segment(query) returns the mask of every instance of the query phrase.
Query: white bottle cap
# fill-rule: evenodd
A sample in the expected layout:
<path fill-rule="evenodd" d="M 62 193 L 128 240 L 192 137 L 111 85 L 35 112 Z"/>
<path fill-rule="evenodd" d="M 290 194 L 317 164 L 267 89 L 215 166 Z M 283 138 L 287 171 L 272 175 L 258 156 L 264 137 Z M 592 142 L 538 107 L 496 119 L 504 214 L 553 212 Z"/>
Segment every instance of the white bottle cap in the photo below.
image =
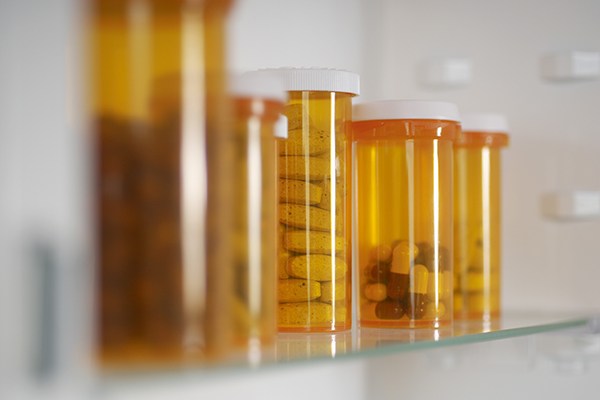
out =
<path fill-rule="evenodd" d="M 461 115 L 462 119 L 461 124 L 463 132 L 479 132 L 502 133 L 509 134 L 509 129 L 506 117 L 502 114 L 496 113 L 466 113 Z"/>
<path fill-rule="evenodd" d="M 246 74 L 230 77 L 230 94 L 236 97 L 242 97 L 259 98 L 267 100 L 278 101 L 285 103 L 288 99 L 288 95 L 285 89 L 283 80 L 273 76 L 264 76 L 245 73 Z"/>
<path fill-rule="evenodd" d="M 460 121 L 460 117 L 457 106 L 452 103 L 438 101 L 416 100 L 389 100 L 385 101 L 377 101 L 353 105 L 353 121 L 383 120 L 416 119 L 428 119 L 441 120 Z"/>
<path fill-rule="evenodd" d="M 318 68 L 314 67 L 310 68 L 301 68 L 284 67 L 273 69 L 262 69 L 246 73 L 253 75 L 270 76 L 277 77 L 283 80 L 286 91 L 322 91 L 347 93 L 359 95 L 360 89 L 360 80 L 359 75 L 353 72 L 338 69 Z"/>

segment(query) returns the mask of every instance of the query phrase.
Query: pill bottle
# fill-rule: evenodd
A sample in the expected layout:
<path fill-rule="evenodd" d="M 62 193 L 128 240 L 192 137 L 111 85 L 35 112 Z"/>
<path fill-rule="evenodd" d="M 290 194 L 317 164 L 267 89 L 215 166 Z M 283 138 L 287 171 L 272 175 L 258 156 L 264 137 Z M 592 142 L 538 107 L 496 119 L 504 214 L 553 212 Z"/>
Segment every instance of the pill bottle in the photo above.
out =
<path fill-rule="evenodd" d="M 281 113 L 288 96 L 282 81 L 272 77 L 251 75 L 234 76 L 230 89 L 234 106 L 234 129 L 235 161 L 233 165 L 235 177 L 234 210 L 234 235 L 232 245 L 234 261 L 234 290 L 232 304 L 234 343 L 241 355 L 246 355 L 249 362 L 260 362 L 263 358 L 263 350 L 274 344 L 277 328 L 276 317 L 277 307 L 276 248 L 277 216 L 276 138 L 278 121 L 285 118 Z M 287 128 L 283 134 L 287 135 Z"/>
<path fill-rule="evenodd" d="M 501 149 L 509 144 L 508 125 L 505 117 L 501 114 L 479 113 L 462 115 L 462 133 L 454 148 L 454 259 L 455 272 L 454 281 L 454 315 L 456 319 L 473 319 L 487 321 L 500 317 L 501 229 Z"/>
<path fill-rule="evenodd" d="M 330 69 L 308 68 L 282 68 L 255 71 L 256 74 L 276 76 L 283 80 L 289 96 L 284 112 L 288 119 L 288 138 L 278 143 L 277 169 L 279 178 L 278 280 L 278 331 L 291 332 L 322 332 L 347 330 L 351 328 L 351 280 L 350 177 L 351 165 L 349 139 L 353 97 L 359 94 L 359 76 L 352 72 Z"/>
<path fill-rule="evenodd" d="M 100 360 L 107 364 L 160 364 L 212 357 L 219 358 L 229 346 L 227 315 L 232 264 L 230 244 L 232 179 L 231 110 L 224 67 L 225 24 L 231 0 L 192 2 L 181 0 L 91 0 L 87 19 L 89 51 L 90 126 L 94 139 L 96 165 L 95 202 L 97 209 L 98 282 L 97 313 Z"/>
<path fill-rule="evenodd" d="M 354 107 L 353 138 L 353 154 L 355 166 L 355 205 L 356 265 L 358 277 L 359 305 L 358 325 L 362 327 L 401 328 L 437 328 L 449 326 L 452 322 L 452 249 L 453 219 L 452 198 L 453 143 L 460 130 L 458 110 L 454 104 L 434 101 L 390 100 L 359 104 Z"/>

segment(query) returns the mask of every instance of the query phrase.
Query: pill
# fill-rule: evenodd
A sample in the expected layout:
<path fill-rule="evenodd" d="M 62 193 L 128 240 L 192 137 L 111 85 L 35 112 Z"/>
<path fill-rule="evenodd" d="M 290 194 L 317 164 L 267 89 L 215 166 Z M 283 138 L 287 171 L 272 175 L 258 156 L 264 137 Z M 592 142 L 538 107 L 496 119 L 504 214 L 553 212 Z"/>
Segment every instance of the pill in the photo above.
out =
<path fill-rule="evenodd" d="M 385 300 L 388 296 L 387 291 L 387 286 L 382 283 L 375 283 L 371 284 L 367 284 L 364 290 L 364 294 L 367 299 L 373 301 L 377 302 Z"/>
<path fill-rule="evenodd" d="M 302 279 L 288 279 L 286 280 L 279 280 L 278 291 L 278 296 L 279 302 L 301 302 L 315 299 L 321 296 L 321 288 L 319 282 Z"/>
<path fill-rule="evenodd" d="M 415 259 L 419 253 L 419 248 L 415 245 L 410 245 L 407 241 L 402 241 L 393 249 L 391 270 L 390 271 L 397 274 L 408 274 L 411 265 L 411 261 Z"/>
<path fill-rule="evenodd" d="M 365 269 L 365 274 L 369 280 L 382 283 L 387 283 L 389 279 L 390 271 L 390 264 L 386 263 L 378 262 L 380 263 L 374 262 L 370 262 Z"/>
<path fill-rule="evenodd" d="M 323 209 L 327 210 L 331 210 L 331 206 L 332 196 L 335 195 L 335 201 L 336 207 L 342 206 L 342 195 L 337 192 L 332 193 L 331 187 L 331 183 L 330 179 L 325 179 L 317 184 L 321 189 L 321 193 L 322 193 L 320 202 L 316 206 Z"/>
<path fill-rule="evenodd" d="M 391 299 L 398 300 L 402 300 L 406 295 L 408 287 L 409 278 L 409 274 L 398 274 L 390 272 L 387 287 L 388 291 L 388 295 Z"/>
<path fill-rule="evenodd" d="M 332 305 L 326 303 L 311 301 L 313 302 L 285 303 L 279 304 L 278 311 L 278 324 L 281 326 L 301 326 L 309 324 L 327 323 L 332 321 L 334 314 Z"/>
<path fill-rule="evenodd" d="M 450 295 L 452 289 L 452 285 L 453 275 L 448 271 L 440 273 L 438 273 L 436 278 L 436 274 L 430 273 L 428 280 L 428 288 L 427 293 L 429 301 L 435 301 L 437 292 L 437 299 L 448 299 Z M 435 289 L 437 284 L 437 290 Z"/>
<path fill-rule="evenodd" d="M 291 257 L 288 261 L 286 270 L 288 274 L 295 277 L 320 281 L 331 281 L 343 277 L 347 272 L 348 268 L 347 264 L 343 259 L 327 255 L 313 254 Z"/>
<path fill-rule="evenodd" d="M 411 269 L 410 274 L 408 293 L 406 301 L 406 314 L 412 319 L 421 319 L 425 313 L 425 308 L 427 301 L 428 275 L 429 275 L 428 269 L 424 265 L 417 264 Z"/>
<path fill-rule="evenodd" d="M 300 103 L 293 103 L 295 104 L 290 104 L 285 107 L 283 113 L 287 118 L 288 130 L 293 130 L 297 129 L 302 128 L 303 125 L 310 126 L 311 124 L 307 111 L 304 105 Z"/>
<path fill-rule="evenodd" d="M 396 246 L 393 251 L 388 283 L 388 295 L 391 299 L 400 300 L 404 298 L 407 292 L 407 288 L 409 279 L 409 273 L 412 259 L 418 254 L 418 249 L 415 245 L 410 246 L 408 242 L 403 241 Z"/>
<path fill-rule="evenodd" d="M 485 281 L 485 277 L 484 273 L 476 272 L 468 272 L 466 275 L 466 290 L 470 292 L 474 292 L 483 291 L 486 286 Z"/>
<path fill-rule="evenodd" d="M 425 312 L 423 318 L 424 319 L 432 320 L 434 319 L 438 319 L 444 316 L 446 310 L 445 306 L 443 302 L 438 302 L 436 307 L 436 302 L 428 302 L 425 308 Z"/>
<path fill-rule="evenodd" d="M 390 261 L 392 256 L 392 249 L 389 245 L 385 244 L 381 244 L 372 248 L 370 252 L 370 259 L 377 262 L 386 263 Z"/>
<path fill-rule="evenodd" d="M 288 250 L 301 253 L 322 254 L 332 254 L 332 245 L 336 247 L 333 250 L 337 253 L 346 251 L 346 242 L 344 238 L 339 237 L 335 237 L 332 244 L 332 236 L 330 233 L 313 231 L 296 230 L 298 231 L 289 232 L 285 234 L 283 239 L 284 247 Z"/>
<path fill-rule="evenodd" d="M 316 157 L 294 156 L 280 156 L 278 159 L 278 169 L 280 178 L 303 180 L 319 181 L 325 179 L 330 176 L 330 163 L 324 159 Z"/>
<path fill-rule="evenodd" d="M 281 202 L 314 205 L 320 203 L 321 201 L 323 190 L 320 186 L 309 182 L 289 179 L 279 179 L 279 199 Z"/>
<path fill-rule="evenodd" d="M 335 301 L 343 300 L 346 296 L 346 283 L 345 279 L 339 279 L 334 282 L 330 281 L 321 282 L 321 292 L 320 301 L 328 303 Z"/>
<path fill-rule="evenodd" d="M 300 127 L 297 129 L 288 129 L 288 138 L 281 143 L 283 144 L 279 146 L 279 155 L 318 155 L 326 152 L 330 149 L 331 141 L 329 132 L 311 127 L 307 129 Z"/>
<path fill-rule="evenodd" d="M 399 301 L 389 300 L 378 302 L 375 310 L 376 316 L 380 319 L 392 319 L 397 320 L 402 318 L 405 313 L 405 309 L 403 303 Z"/>
<path fill-rule="evenodd" d="M 334 312 L 335 319 L 335 323 L 345 323 L 348 319 L 348 310 L 342 305 L 341 301 L 340 304 L 336 304 Z"/>
<path fill-rule="evenodd" d="M 315 207 L 296 204 L 283 204 L 279 204 L 279 218 L 281 223 L 294 227 L 322 231 L 331 231 L 332 229 L 331 212 Z"/>
<path fill-rule="evenodd" d="M 414 263 L 418 264 L 425 265 L 430 272 L 439 271 L 452 271 L 452 264 L 451 255 L 447 248 L 441 246 L 435 247 L 431 246 L 428 244 L 421 244 L 424 249 L 421 254 L 417 258 Z"/>
<path fill-rule="evenodd" d="M 289 278 L 289 275 L 286 270 L 287 262 L 291 254 L 290 252 L 281 247 L 279 248 L 278 257 L 278 275 L 279 279 L 285 279 Z"/>
<path fill-rule="evenodd" d="M 453 310 L 455 314 L 462 312 L 464 308 L 464 303 L 462 293 L 458 292 L 455 292 L 453 296 L 453 301 L 452 306 L 453 304 Z"/>
<path fill-rule="evenodd" d="M 495 311 L 499 309 L 499 296 L 496 294 L 487 295 L 482 293 L 470 293 L 466 296 L 465 300 L 467 311 L 473 313 L 482 313 L 488 311 Z"/>

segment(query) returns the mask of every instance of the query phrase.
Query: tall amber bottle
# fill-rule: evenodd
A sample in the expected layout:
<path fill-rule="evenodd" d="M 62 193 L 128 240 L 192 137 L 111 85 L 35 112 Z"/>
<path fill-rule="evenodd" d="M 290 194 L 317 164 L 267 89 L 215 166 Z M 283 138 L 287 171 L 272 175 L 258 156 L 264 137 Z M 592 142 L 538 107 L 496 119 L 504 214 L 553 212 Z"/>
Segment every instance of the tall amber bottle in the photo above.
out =
<path fill-rule="evenodd" d="M 183 356 L 217 356 L 223 353 L 230 337 L 228 306 L 231 274 L 229 249 L 231 194 L 230 163 L 232 159 L 229 100 L 226 94 L 224 66 L 225 24 L 231 0 L 92 0 L 89 18 L 91 115 L 97 162 L 96 198 L 98 235 L 98 305 L 99 345 L 103 361 L 133 362 L 178 361 Z"/>
<path fill-rule="evenodd" d="M 455 266 L 454 289 L 454 318 L 488 322 L 499 318 L 501 310 L 500 300 L 501 266 L 501 149 L 508 145 L 508 125 L 504 116 L 500 114 L 482 113 L 462 114 L 463 131 L 454 148 L 454 254 Z"/>

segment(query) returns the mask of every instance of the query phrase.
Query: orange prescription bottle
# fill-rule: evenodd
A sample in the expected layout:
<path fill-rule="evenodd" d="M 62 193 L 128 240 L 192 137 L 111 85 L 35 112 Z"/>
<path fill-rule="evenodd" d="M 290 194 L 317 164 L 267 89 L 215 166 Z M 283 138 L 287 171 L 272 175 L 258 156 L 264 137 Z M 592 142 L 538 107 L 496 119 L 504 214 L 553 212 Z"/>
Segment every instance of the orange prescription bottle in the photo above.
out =
<path fill-rule="evenodd" d="M 347 71 L 313 68 L 282 68 L 255 71 L 256 74 L 275 76 L 283 80 L 289 97 L 284 113 L 288 119 L 288 138 L 278 142 L 277 168 L 279 177 L 278 282 L 278 331 L 295 332 L 343 331 L 351 328 L 351 250 L 350 177 L 351 165 L 349 139 L 353 97 L 359 94 L 359 75 Z"/>
<path fill-rule="evenodd" d="M 276 315 L 277 308 L 276 247 L 277 215 L 277 183 L 275 158 L 277 129 L 278 122 L 285 118 L 281 113 L 288 96 L 281 80 L 264 76 L 243 75 L 233 79 L 231 89 L 234 106 L 234 133 L 235 161 L 233 165 L 235 176 L 235 192 L 233 252 L 234 261 L 233 326 L 235 344 L 246 352 L 250 362 L 258 362 L 263 356 L 263 350 L 274 344 L 274 339 L 277 332 Z"/>
<path fill-rule="evenodd" d="M 229 344 L 228 309 L 231 262 L 229 245 L 232 184 L 231 174 L 230 105 L 226 91 L 224 65 L 225 24 L 231 0 L 192 2 L 181 0 L 90 0 L 89 47 L 91 124 L 95 142 L 98 264 L 97 298 L 100 359 L 109 364 L 160 364 L 205 357 L 222 355 Z"/>
<path fill-rule="evenodd" d="M 449 326 L 452 322 L 452 229 L 453 211 L 452 207 L 453 143 L 460 131 L 458 109 L 454 104 L 434 101 L 393 100 L 358 104 L 354 107 L 353 138 L 354 175 L 356 216 L 355 231 L 357 257 L 355 265 L 358 270 L 359 307 L 358 324 L 362 327 L 393 328 L 436 328 Z"/>
<path fill-rule="evenodd" d="M 454 316 L 458 319 L 475 319 L 485 321 L 496 319 L 500 316 L 501 229 L 501 149 L 509 144 L 508 127 L 505 117 L 501 114 L 480 113 L 462 115 L 462 133 L 454 148 L 454 263 L 455 267 L 454 286 Z"/>

